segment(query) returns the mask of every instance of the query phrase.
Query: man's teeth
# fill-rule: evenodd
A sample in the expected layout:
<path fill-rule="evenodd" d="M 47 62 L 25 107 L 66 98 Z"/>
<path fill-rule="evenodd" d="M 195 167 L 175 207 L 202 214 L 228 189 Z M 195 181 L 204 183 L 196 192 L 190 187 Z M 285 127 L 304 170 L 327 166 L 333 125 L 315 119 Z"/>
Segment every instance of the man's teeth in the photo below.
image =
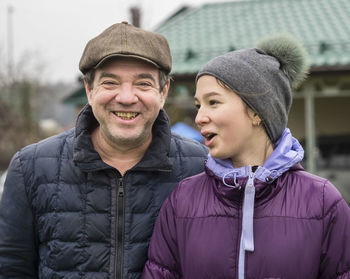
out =
<path fill-rule="evenodd" d="M 130 120 L 135 118 L 138 114 L 139 113 L 133 112 L 114 112 L 115 115 L 123 119 L 124 120 Z"/>

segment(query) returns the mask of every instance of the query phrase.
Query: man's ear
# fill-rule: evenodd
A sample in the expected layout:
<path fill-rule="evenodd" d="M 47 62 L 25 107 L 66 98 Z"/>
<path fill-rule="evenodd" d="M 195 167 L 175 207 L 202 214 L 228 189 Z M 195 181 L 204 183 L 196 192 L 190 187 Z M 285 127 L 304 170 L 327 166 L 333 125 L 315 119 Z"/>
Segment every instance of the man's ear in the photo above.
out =
<path fill-rule="evenodd" d="M 161 95 L 162 99 L 162 108 L 163 108 L 167 97 L 170 86 L 170 80 L 167 81 L 167 82 L 160 93 L 161 93 L 162 97 Z"/>
<path fill-rule="evenodd" d="M 92 87 L 90 87 L 90 86 L 86 81 L 85 79 L 84 81 L 84 85 L 86 94 L 88 101 L 89 104 L 92 104 L 90 103 L 92 91 Z"/>

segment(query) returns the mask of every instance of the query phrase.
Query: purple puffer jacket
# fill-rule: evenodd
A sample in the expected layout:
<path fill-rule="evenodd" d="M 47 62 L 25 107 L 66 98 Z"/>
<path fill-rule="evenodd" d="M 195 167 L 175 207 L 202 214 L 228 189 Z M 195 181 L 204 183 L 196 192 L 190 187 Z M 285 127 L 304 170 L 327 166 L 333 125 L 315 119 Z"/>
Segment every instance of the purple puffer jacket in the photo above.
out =
<path fill-rule="evenodd" d="M 298 163 L 303 157 L 303 150 L 297 140 L 293 138 L 288 129 L 286 129 L 275 149 L 264 165 L 253 172 L 250 166 L 234 169 L 228 160 L 217 160 L 209 157 L 206 164 L 206 172 L 183 180 L 174 190 L 164 203 L 159 215 L 150 244 L 149 257 L 143 272 L 143 279 L 153 278 L 220 279 L 233 278 L 244 279 L 350 279 L 350 209 L 335 187 L 327 180 L 305 172 Z"/>

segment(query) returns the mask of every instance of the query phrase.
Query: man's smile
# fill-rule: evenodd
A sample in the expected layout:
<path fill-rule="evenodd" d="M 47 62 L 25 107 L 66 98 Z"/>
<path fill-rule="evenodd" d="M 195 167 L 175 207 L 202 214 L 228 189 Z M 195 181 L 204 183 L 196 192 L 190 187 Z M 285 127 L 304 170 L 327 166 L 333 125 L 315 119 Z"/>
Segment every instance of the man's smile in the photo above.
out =
<path fill-rule="evenodd" d="M 118 117 L 124 120 L 131 120 L 135 118 L 140 114 L 136 112 L 124 112 L 114 111 L 113 113 Z"/>

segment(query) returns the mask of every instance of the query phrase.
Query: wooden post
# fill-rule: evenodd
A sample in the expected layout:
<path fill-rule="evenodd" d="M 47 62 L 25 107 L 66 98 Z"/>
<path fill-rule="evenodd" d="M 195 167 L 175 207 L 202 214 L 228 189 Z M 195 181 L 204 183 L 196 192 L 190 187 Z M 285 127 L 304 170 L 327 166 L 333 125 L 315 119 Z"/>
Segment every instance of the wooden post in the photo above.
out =
<path fill-rule="evenodd" d="M 305 145 L 306 149 L 306 153 L 307 163 L 306 168 L 308 172 L 315 173 L 316 171 L 315 153 L 316 147 L 315 119 L 315 92 L 312 84 L 305 84 L 304 92 L 305 120 L 305 129 L 306 127 L 305 135 L 306 143 Z"/>

